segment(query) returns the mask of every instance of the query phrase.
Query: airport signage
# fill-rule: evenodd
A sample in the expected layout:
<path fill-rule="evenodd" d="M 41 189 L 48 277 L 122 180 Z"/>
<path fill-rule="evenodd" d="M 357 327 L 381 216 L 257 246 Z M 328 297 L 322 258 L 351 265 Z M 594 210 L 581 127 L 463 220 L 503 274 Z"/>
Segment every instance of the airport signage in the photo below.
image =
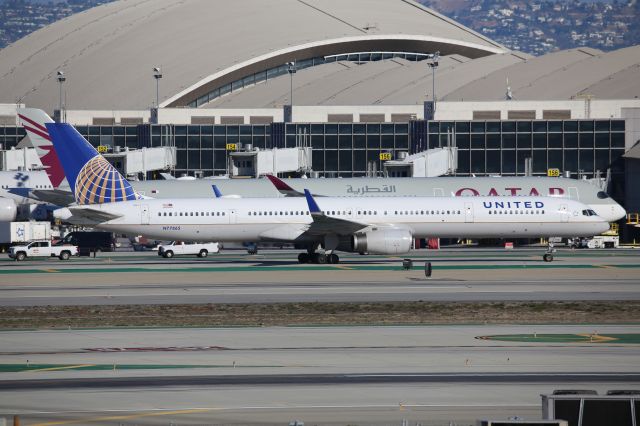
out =
<path fill-rule="evenodd" d="M 237 144 L 235 143 L 227 143 L 226 146 L 226 150 L 229 151 L 237 151 Z"/>
<path fill-rule="evenodd" d="M 382 161 L 387 161 L 392 159 L 391 153 L 380 153 L 379 155 L 379 159 Z"/>
<path fill-rule="evenodd" d="M 550 168 L 549 170 L 548 168 L 547 175 L 549 177 L 559 177 L 560 175 L 560 170 L 557 168 Z"/>
<path fill-rule="evenodd" d="M 97 151 L 100 153 L 107 153 L 109 150 L 109 146 L 104 145 L 100 145 L 97 147 Z"/>

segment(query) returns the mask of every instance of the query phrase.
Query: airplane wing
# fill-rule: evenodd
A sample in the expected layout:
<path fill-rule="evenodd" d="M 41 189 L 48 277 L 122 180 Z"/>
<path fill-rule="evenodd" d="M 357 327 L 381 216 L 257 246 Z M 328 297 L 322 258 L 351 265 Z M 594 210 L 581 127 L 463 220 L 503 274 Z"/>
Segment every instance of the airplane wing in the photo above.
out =
<path fill-rule="evenodd" d="M 101 209 L 92 208 L 86 207 L 68 207 L 69 211 L 71 212 L 72 216 L 77 218 L 90 220 L 98 223 L 105 222 L 122 217 L 122 215 L 107 212 Z"/>
<path fill-rule="evenodd" d="M 369 224 L 332 217 L 325 215 L 319 207 L 310 192 L 305 188 L 304 192 L 313 221 L 305 233 L 311 235 L 325 235 L 329 234 L 350 235 L 370 226 Z"/>
<path fill-rule="evenodd" d="M 75 202 L 74 196 L 72 192 L 68 190 L 58 189 L 53 189 L 49 190 L 32 190 L 31 193 L 32 197 L 36 198 L 37 200 L 52 204 L 59 206 L 67 206 Z"/>

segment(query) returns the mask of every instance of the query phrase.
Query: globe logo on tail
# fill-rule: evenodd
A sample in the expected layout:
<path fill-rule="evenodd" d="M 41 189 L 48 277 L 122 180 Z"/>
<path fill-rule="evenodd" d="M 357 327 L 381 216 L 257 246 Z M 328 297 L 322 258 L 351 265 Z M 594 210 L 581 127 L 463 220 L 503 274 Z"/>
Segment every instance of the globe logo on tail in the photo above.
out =
<path fill-rule="evenodd" d="M 140 195 L 136 193 L 128 181 L 122 177 L 120 173 L 105 159 L 101 156 L 97 155 L 87 162 L 83 167 L 77 177 L 75 188 L 75 199 L 78 204 L 98 204 L 141 199 Z"/>

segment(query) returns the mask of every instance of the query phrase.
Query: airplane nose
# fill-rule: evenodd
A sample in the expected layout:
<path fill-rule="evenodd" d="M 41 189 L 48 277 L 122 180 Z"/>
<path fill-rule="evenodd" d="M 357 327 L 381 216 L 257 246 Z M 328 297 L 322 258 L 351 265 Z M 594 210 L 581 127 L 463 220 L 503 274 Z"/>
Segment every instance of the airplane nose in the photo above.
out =
<path fill-rule="evenodd" d="M 616 204 L 612 210 L 613 210 L 613 217 L 614 215 L 616 221 L 626 217 L 627 212 L 626 211 L 622 206 L 616 203 Z"/>
<path fill-rule="evenodd" d="M 606 232 L 610 230 L 610 225 L 608 222 L 604 221 L 600 222 L 599 221 L 596 225 L 597 233 L 596 235 L 598 235 Z"/>

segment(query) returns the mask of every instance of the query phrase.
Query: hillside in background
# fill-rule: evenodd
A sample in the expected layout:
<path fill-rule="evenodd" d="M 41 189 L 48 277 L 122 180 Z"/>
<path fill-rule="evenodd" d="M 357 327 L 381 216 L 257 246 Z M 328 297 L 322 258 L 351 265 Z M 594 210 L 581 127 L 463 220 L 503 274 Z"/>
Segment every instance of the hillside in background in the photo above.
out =
<path fill-rule="evenodd" d="M 0 0 L 0 49 L 39 29 L 56 21 L 71 15 L 101 4 L 110 2 L 114 0 L 58 0 L 52 1 L 40 0 L 36 1 L 20 0 Z"/>
<path fill-rule="evenodd" d="M 599 1 L 583 2 L 572 0 L 529 1 L 509 0 L 420 0 L 421 3 L 512 49 L 539 55 L 557 50 L 588 46 L 603 50 L 612 50 L 628 46 L 640 44 L 640 30 L 637 24 L 640 10 L 640 4 L 636 0 L 628 2 L 614 1 Z"/>
<path fill-rule="evenodd" d="M 540 55 L 556 50 L 585 46 L 606 50 L 612 50 L 622 47 L 640 44 L 640 28 L 637 24 L 640 13 L 640 3 L 636 0 L 627 2 L 603 0 L 580 1 L 568 0 L 418 0 L 439 12 L 512 49 L 519 50 L 536 55 Z M 64 17 L 113 0 L 0 0 L 0 49 L 38 29 Z"/>

